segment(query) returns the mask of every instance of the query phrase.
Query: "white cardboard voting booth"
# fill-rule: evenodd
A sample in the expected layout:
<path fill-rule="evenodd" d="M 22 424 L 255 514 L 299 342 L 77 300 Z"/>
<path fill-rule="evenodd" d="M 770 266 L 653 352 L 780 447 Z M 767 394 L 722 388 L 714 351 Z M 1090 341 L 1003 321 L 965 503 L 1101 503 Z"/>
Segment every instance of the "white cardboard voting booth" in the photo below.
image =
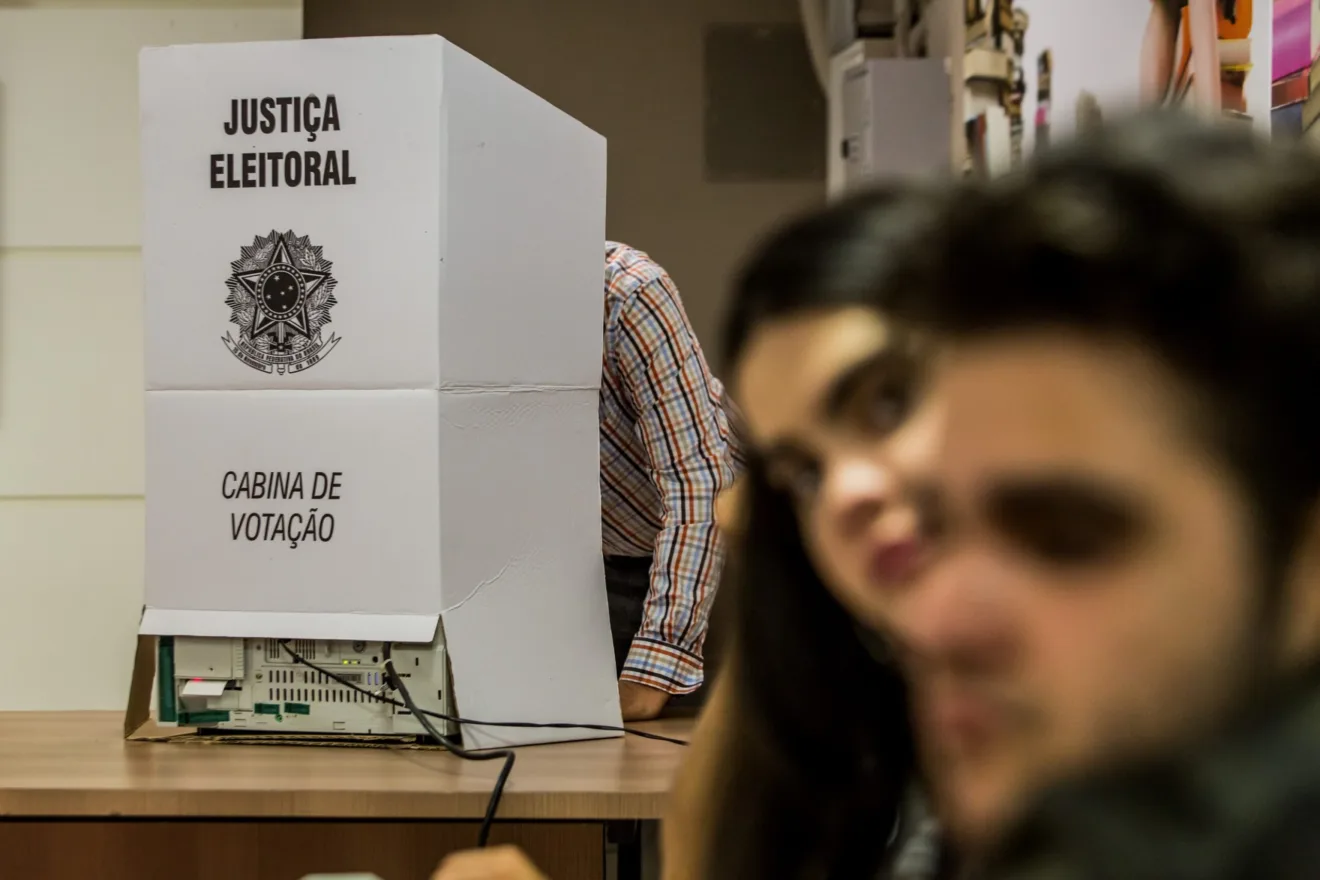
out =
<path fill-rule="evenodd" d="M 141 59 L 147 414 L 145 635 L 428 642 L 443 619 L 460 714 L 483 720 L 620 724 L 601 553 L 597 407 L 602 355 L 605 142 L 600 136 L 439 36 L 180 46 L 144 50 Z M 464 728 L 475 746 L 601 736 L 583 730 Z"/>

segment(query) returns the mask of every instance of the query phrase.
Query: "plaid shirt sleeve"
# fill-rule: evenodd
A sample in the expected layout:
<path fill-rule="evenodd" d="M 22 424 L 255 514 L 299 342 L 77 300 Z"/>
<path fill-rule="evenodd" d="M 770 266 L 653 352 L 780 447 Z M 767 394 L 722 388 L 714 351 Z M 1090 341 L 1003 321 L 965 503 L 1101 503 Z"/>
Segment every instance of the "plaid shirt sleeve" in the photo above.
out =
<path fill-rule="evenodd" d="M 716 494 L 731 484 L 734 476 L 729 422 L 723 407 L 723 391 L 718 381 L 712 376 L 669 276 L 659 271 L 629 297 L 621 315 L 616 356 L 651 464 L 651 473 L 663 504 L 663 522 L 655 542 L 650 584 L 642 622 L 620 678 L 677 694 L 692 692 L 703 682 L 702 648 L 723 556 L 714 514 Z"/>

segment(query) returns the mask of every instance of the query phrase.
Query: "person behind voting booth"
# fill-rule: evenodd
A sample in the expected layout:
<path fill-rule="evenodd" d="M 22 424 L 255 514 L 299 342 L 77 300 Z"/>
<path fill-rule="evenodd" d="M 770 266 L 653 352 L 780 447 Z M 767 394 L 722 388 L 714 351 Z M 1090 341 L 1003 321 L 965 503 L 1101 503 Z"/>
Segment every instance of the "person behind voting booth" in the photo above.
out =
<path fill-rule="evenodd" d="M 670 276 L 646 254 L 618 241 L 605 243 L 604 359 L 600 400 L 600 443 L 603 541 L 609 610 L 624 721 L 654 718 L 672 698 L 696 703 L 704 679 L 703 646 L 723 557 L 714 511 L 715 497 L 734 481 L 736 462 L 736 442 L 722 383 L 712 375 Z"/>

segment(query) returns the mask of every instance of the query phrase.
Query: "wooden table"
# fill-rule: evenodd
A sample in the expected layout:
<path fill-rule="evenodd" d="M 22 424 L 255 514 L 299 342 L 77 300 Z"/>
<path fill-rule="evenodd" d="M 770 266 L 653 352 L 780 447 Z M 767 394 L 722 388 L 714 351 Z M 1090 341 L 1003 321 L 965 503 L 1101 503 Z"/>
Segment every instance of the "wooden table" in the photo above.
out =
<path fill-rule="evenodd" d="M 501 762 L 468 763 L 440 751 L 123 742 L 119 713 L 0 713 L 0 878 L 58 880 L 294 880 L 312 871 L 373 871 L 386 880 L 423 880 L 445 852 L 470 846 Z M 518 842 L 557 880 L 593 880 L 603 877 L 606 821 L 658 819 L 684 748 L 631 736 L 623 738 L 521 748 L 499 811 L 493 842 Z M 693 722 L 673 718 L 638 726 L 657 733 L 686 739 Z"/>

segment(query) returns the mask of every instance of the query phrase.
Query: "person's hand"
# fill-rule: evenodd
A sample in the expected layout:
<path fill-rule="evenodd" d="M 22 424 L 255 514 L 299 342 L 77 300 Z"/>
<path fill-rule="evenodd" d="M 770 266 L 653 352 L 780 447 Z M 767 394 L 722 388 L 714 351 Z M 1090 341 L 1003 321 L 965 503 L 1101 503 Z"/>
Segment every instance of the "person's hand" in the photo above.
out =
<path fill-rule="evenodd" d="M 455 853 L 444 858 L 430 880 L 548 880 L 518 848 L 513 846 L 501 846 Z"/>
<path fill-rule="evenodd" d="M 619 694 L 623 720 L 627 722 L 649 720 L 657 717 L 664 708 L 669 699 L 669 693 L 633 682 L 619 681 Z"/>

